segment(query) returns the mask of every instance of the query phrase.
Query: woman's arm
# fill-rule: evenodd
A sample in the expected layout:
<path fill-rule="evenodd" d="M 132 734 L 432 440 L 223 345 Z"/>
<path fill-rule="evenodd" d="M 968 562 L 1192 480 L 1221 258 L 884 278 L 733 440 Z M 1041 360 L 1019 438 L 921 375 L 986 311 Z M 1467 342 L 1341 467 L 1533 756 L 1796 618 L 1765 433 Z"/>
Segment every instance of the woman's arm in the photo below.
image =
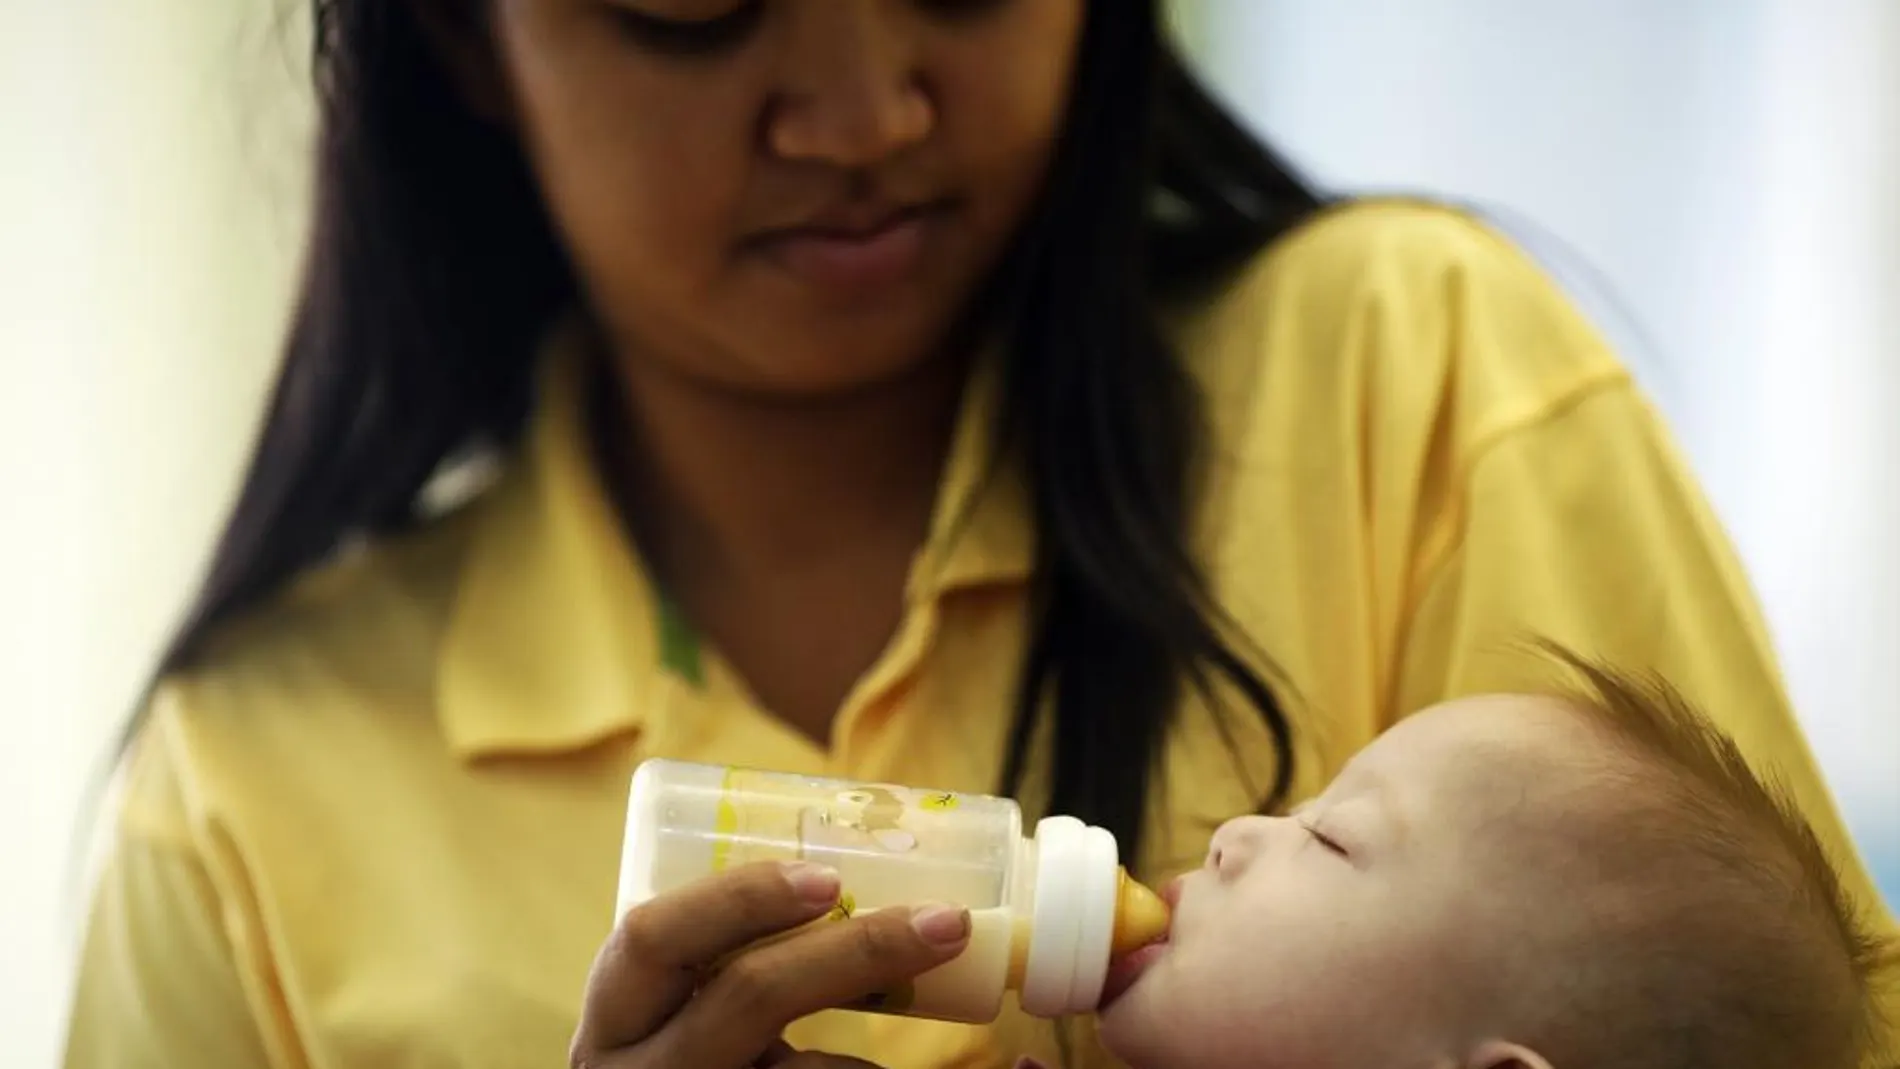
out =
<path fill-rule="evenodd" d="M 250 1011 L 229 944 L 219 926 L 206 881 L 190 857 L 169 846 L 150 842 L 122 841 L 104 871 L 86 939 L 64 1061 L 67 1069 L 152 1069 L 191 1065 L 255 1069 L 284 1064 L 269 1057 Z"/>
<path fill-rule="evenodd" d="M 186 1065 L 239 1069 L 302 1066 L 282 1043 L 274 1053 L 260 1028 L 257 1007 L 276 997 L 245 982 L 213 883 L 188 838 L 169 817 L 182 809 L 159 740 L 148 737 L 128 771 L 127 802 L 112 850 L 100 874 L 81 961 L 64 1062 L 66 1069 L 165 1069 Z"/>

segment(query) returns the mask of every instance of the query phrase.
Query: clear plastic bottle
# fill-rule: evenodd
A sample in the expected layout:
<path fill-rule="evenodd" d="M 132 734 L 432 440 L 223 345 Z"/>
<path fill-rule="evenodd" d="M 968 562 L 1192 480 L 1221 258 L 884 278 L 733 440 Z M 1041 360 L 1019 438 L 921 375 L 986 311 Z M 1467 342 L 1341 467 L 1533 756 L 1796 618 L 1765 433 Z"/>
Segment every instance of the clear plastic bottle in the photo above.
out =
<path fill-rule="evenodd" d="M 861 912 L 934 900 L 967 906 L 973 919 L 970 944 L 962 955 L 858 1009 L 973 1023 L 993 1021 L 1008 990 L 1018 991 L 1025 1011 L 1045 1018 L 1090 1011 L 1099 1003 L 1110 960 L 1159 938 L 1168 928 L 1168 907 L 1122 869 L 1112 834 L 1065 816 L 1043 819 L 1028 839 L 1017 803 L 1004 798 L 650 759 L 633 776 L 620 875 L 618 911 L 732 866 L 759 861 L 808 861 L 837 870 L 844 892 L 831 920 Z"/>

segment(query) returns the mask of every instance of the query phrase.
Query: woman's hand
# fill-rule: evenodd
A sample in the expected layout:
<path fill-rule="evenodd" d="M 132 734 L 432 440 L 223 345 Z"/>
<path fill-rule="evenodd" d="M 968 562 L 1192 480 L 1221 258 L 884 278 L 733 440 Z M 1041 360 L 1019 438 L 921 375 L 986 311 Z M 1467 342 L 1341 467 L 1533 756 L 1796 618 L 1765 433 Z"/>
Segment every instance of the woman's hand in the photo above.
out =
<path fill-rule="evenodd" d="M 588 979 L 581 1019 L 569 1053 L 573 1069 L 750 1069 L 755 1066 L 795 1069 L 864 1066 L 860 1061 L 794 1051 L 778 1037 L 787 1024 L 812 1013 L 852 1003 L 903 982 L 958 955 L 970 936 L 968 910 L 945 906 L 882 910 L 833 924 L 820 925 L 748 951 L 759 940 L 784 933 L 822 917 L 836 905 L 841 891 L 835 872 L 816 866 L 765 863 L 738 868 L 652 900 L 628 912 L 599 954 Z"/>

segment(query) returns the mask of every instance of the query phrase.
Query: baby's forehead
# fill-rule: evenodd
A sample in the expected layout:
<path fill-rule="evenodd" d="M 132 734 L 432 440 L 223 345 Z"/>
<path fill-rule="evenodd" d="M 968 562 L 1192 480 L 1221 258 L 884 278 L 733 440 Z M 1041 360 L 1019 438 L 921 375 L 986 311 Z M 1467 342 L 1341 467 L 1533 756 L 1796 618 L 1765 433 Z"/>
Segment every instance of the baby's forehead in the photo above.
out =
<path fill-rule="evenodd" d="M 1413 787 L 1445 801 L 1458 802 L 1456 809 L 1480 820 L 1496 804 L 1521 809 L 1543 799 L 1560 802 L 1571 795 L 1571 789 L 1599 770 L 1611 748 L 1586 715 L 1563 699 L 1532 695 L 1489 695 L 1457 699 L 1422 711 L 1394 726 L 1362 755 L 1368 768 L 1383 778 L 1410 781 Z"/>
<path fill-rule="evenodd" d="M 1399 723 L 1380 740 L 1408 759 L 1435 764 L 1455 765 L 1480 762 L 1493 765 L 1500 760 L 1522 763 L 1560 762 L 1602 749 L 1606 740 L 1580 708 L 1566 699 L 1537 695 L 1498 694 L 1461 698 L 1426 709 Z"/>

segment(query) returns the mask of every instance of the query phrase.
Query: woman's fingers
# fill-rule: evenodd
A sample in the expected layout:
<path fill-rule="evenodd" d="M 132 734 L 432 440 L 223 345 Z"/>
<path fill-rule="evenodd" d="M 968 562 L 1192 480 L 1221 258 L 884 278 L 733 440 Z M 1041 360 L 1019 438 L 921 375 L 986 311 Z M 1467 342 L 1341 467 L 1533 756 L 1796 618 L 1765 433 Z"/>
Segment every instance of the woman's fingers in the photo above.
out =
<path fill-rule="evenodd" d="M 970 930 L 968 910 L 949 906 L 925 906 L 914 909 L 882 909 L 743 954 L 725 967 L 681 1008 L 673 1020 L 649 1041 L 645 1065 L 722 1067 L 748 1064 L 771 1045 L 786 1025 L 800 1018 L 888 991 L 957 955 L 966 946 Z"/>
<path fill-rule="evenodd" d="M 688 1002 L 705 968 L 756 941 L 818 918 L 836 903 L 840 887 L 835 872 L 815 866 L 766 863 L 739 867 L 639 906 L 625 916 L 596 959 L 587 984 L 580 1025 L 574 1040 L 573 1063 L 590 1066 L 603 1063 L 600 1056 L 645 1041 Z M 774 1026 L 753 1050 L 758 1050 L 779 1030 Z M 748 1063 L 749 1055 L 728 1063 L 736 1067 Z M 696 1060 L 674 1064 L 718 1064 Z"/>
<path fill-rule="evenodd" d="M 570 1061 L 590 1069 L 689 1066 L 724 1069 L 761 1065 L 776 1069 L 845 1068 L 863 1063 L 795 1051 L 777 1038 L 786 1025 L 799 1018 L 893 989 L 961 952 L 969 937 L 969 913 L 960 907 L 940 906 L 882 910 L 761 944 L 822 916 L 838 902 L 837 874 L 812 866 L 764 864 L 737 869 L 653 900 L 628 913 L 596 960 L 589 981 Z"/>

